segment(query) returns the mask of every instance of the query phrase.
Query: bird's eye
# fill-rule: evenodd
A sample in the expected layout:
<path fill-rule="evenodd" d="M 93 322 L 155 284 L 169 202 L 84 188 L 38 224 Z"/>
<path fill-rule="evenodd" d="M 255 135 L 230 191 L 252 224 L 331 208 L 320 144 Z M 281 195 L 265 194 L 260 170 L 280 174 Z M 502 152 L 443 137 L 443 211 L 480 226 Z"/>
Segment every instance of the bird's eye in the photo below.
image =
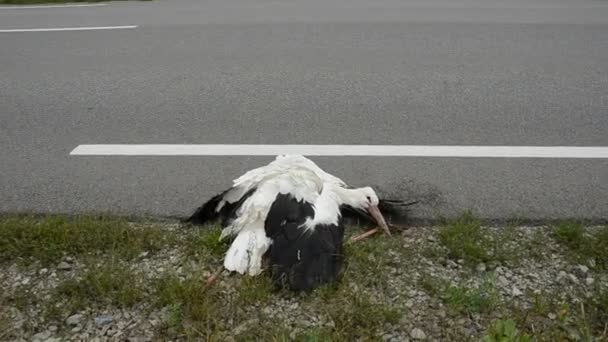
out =
<path fill-rule="evenodd" d="M 367 199 L 370 203 L 371 201 L 371 197 L 370 196 L 366 196 Z"/>

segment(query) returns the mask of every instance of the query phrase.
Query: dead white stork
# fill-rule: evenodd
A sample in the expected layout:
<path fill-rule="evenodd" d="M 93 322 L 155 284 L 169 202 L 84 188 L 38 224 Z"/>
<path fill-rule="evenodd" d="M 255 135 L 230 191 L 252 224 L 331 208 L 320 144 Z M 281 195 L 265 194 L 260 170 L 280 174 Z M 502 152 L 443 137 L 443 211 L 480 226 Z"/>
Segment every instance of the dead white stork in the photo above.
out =
<path fill-rule="evenodd" d="M 341 212 L 347 208 L 352 211 L 369 214 L 386 233 L 390 235 L 389 229 L 378 207 L 379 199 L 372 187 L 351 189 L 342 180 L 325 172 L 310 160 L 302 156 L 279 156 L 268 165 L 250 171 L 233 181 L 233 186 L 203 204 L 189 219 L 190 223 L 201 224 L 220 218 L 223 229 L 220 239 L 236 234 L 224 260 L 224 266 L 227 270 L 254 276 L 262 273 L 262 257 L 269 251 L 270 270 L 274 280 L 295 290 L 308 290 L 320 284 L 335 280 L 341 268 L 343 257 L 342 249 L 344 230 Z"/>

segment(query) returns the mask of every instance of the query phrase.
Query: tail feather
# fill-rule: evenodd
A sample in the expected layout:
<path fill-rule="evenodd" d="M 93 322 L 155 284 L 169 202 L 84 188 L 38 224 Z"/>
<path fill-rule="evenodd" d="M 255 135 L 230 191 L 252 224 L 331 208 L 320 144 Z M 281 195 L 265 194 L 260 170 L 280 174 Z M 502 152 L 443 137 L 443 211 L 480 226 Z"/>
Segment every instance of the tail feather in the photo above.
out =
<path fill-rule="evenodd" d="M 201 225 L 212 222 L 216 221 L 220 216 L 220 212 L 216 211 L 216 209 L 220 201 L 223 199 L 224 192 L 213 197 L 202 205 L 201 207 L 197 208 L 195 212 L 187 219 L 183 222 L 190 223 L 196 225 Z"/>
<path fill-rule="evenodd" d="M 184 222 L 196 225 L 201 225 L 214 222 L 220 220 L 223 227 L 229 226 L 236 217 L 236 213 L 238 209 L 243 203 L 247 199 L 257 190 L 254 188 L 248 191 L 234 203 L 227 202 L 225 197 L 231 189 L 229 189 L 213 197 L 196 210 L 188 219 L 184 220 Z M 221 201 L 225 201 L 223 206 L 218 210 L 218 206 Z"/>

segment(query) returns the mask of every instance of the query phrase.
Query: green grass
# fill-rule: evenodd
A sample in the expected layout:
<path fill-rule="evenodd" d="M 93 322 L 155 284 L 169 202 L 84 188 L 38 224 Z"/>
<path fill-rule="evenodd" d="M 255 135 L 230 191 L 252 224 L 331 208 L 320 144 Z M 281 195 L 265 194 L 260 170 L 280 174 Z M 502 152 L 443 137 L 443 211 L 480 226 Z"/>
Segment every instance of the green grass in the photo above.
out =
<path fill-rule="evenodd" d="M 375 303 L 370 300 L 368 295 L 354 291 L 343 286 L 336 294 L 333 300 L 328 301 L 324 307 L 325 313 L 334 323 L 335 327 L 332 331 L 332 340 L 339 340 L 350 341 L 362 338 L 368 338 L 377 334 L 377 329 L 381 328 L 385 323 L 397 323 L 401 316 L 400 312 L 392 307 L 387 303 Z"/>
<path fill-rule="evenodd" d="M 259 305 L 268 302 L 274 289 L 274 285 L 269 277 L 255 277 L 245 276 L 240 279 L 238 286 L 237 284 L 239 290 L 237 300 L 239 305 Z"/>
<path fill-rule="evenodd" d="M 586 263 L 591 259 L 594 261 L 598 269 L 604 270 L 608 269 L 608 226 L 601 227 L 596 231 L 592 233 L 587 233 L 583 225 L 580 223 L 572 221 L 567 221 L 561 223 L 554 227 L 554 236 L 557 241 L 568 249 L 568 255 L 573 258 L 576 262 Z"/>
<path fill-rule="evenodd" d="M 201 228 L 196 227 L 191 230 L 188 235 L 185 242 L 185 250 L 187 254 L 198 258 L 202 261 L 208 261 L 211 259 L 223 257 L 230 245 L 231 239 L 225 239 L 221 241 L 219 239 L 222 229 L 218 226 L 206 226 Z"/>
<path fill-rule="evenodd" d="M 32 217 L 28 216 L 0 217 L 0 262 L 10 262 L 18 259 L 26 263 L 38 260 L 44 265 L 59 261 L 63 257 L 67 255 L 75 257 L 107 253 L 129 259 L 137 256 L 144 251 L 155 252 L 175 242 L 175 237 L 172 233 L 155 226 L 149 226 L 138 228 L 121 219 L 103 217 L 83 216 L 72 217 L 58 216 Z"/>
<path fill-rule="evenodd" d="M 498 290 L 496 289 L 493 276 L 489 274 L 478 288 L 471 288 L 467 286 L 450 286 L 445 289 L 442 296 L 447 305 L 453 312 L 460 313 L 488 313 L 494 310 L 499 303 L 499 297 Z"/>
<path fill-rule="evenodd" d="M 215 293 L 215 289 L 206 287 L 205 278 L 198 274 L 195 274 L 185 280 L 180 280 L 176 275 L 168 274 L 155 281 L 153 285 L 155 296 L 155 305 L 163 307 L 168 306 L 170 309 L 170 325 L 180 333 L 186 334 L 189 338 L 196 339 L 204 338 L 208 340 L 217 337 L 221 317 L 218 313 L 222 304 L 218 299 Z"/>
<path fill-rule="evenodd" d="M 139 277 L 125 266 L 112 262 L 108 263 L 93 267 L 89 270 L 79 279 L 69 279 L 61 283 L 53 292 L 54 299 L 52 302 L 64 305 L 67 311 L 74 312 L 92 305 L 109 305 L 121 307 L 130 307 L 145 298 L 144 282 L 141 276 Z"/>
<path fill-rule="evenodd" d="M 458 218 L 447 222 L 442 227 L 439 233 L 440 242 L 448 249 L 448 257 L 455 259 L 462 259 L 471 264 L 490 260 L 490 255 L 488 249 L 489 244 L 488 239 L 482 230 L 481 225 L 481 221 L 473 216 L 471 212 L 467 212 Z"/>
<path fill-rule="evenodd" d="M 494 322 L 488 331 L 486 335 L 482 338 L 481 342 L 531 342 L 532 338 L 528 335 L 519 331 L 516 326 L 516 322 L 510 318 L 506 320 L 499 320 Z"/>

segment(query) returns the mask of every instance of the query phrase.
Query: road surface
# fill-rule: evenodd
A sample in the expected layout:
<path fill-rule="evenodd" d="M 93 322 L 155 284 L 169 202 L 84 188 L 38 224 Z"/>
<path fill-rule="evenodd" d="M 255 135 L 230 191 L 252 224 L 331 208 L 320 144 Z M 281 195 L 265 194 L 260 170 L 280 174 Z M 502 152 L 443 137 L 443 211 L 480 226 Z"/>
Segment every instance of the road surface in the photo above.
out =
<path fill-rule="evenodd" d="M 120 2 L 88 7 L 0 8 L 0 212 L 75 213 L 98 212 L 162 216 L 185 216 L 205 199 L 230 185 L 230 181 L 249 169 L 267 163 L 272 157 L 248 156 L 69 156 L 70 151 L 82 144 L 326 144 L 564 146 L 608 146 L 608 0 L 283 0 L 161 0 L 152 2 Z M 487 219 L 556 219 L 569 217 L 608 220 L 608 159 L 387 157 L 313 157 L 319 165 L 355 186 L 373 184 L 383 193 L 422 201 L 410 214 L 418 219 L 452 216 L 468 209 Z M 105 30 L 43 31 L 74 28 L 117 27 Z"/>

